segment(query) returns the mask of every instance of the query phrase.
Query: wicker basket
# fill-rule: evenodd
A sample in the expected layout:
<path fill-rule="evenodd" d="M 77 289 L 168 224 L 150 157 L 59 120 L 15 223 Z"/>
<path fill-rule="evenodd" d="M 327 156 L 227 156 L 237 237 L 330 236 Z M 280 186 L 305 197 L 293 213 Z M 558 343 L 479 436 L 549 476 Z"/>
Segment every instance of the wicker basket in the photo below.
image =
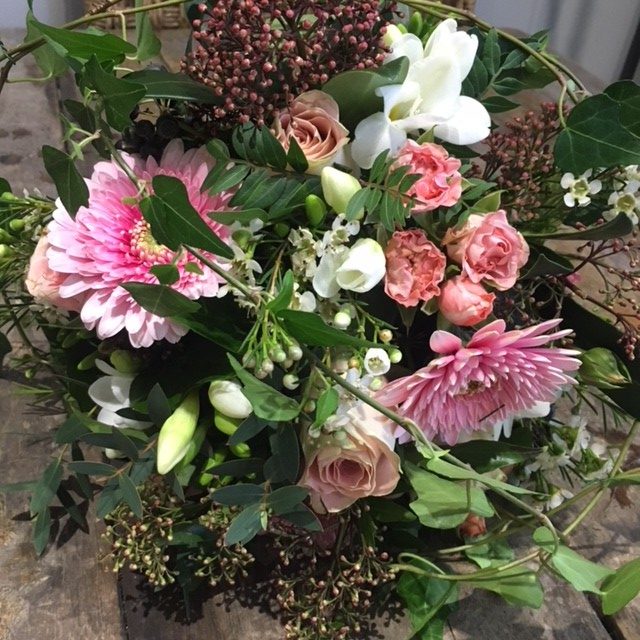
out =
<path fill-rule="evenodd" d="M 189 26 L 182 7 L 177 6 L 153 10 L 149 13 L 152 24 L 157 29 L 169 29 Z M 113 18 L 106 19 L 97 23 L 100 27 L 108 29 L 117 29 L 120 25 L 120 18 L 117 14 L 117 10 L 135 6 L 135 0 L 124 0 L 111 10 L 114 14 Z M 90 10 L 98 4 L 95 0 L 84 0 L 86 11 Z M 129 15 L 126 20 L 128 28 L 135 26 L 135 15 Z M 154 4 L 158 0 L 143 0 L 143 5 Z"/>

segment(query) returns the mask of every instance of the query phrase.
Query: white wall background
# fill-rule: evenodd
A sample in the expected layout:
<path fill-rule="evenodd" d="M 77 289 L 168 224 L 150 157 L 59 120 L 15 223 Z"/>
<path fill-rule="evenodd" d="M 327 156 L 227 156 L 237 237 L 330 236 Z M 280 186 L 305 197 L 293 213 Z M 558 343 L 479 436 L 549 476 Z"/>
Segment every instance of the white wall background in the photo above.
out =
<path fill-rule="evenodd" d="M 33 4 L 35 16 L 41 21 L 46 23 L 55 25 L 65 22 L 81 15 L 83 5 L 81 0 L 34 0 Z M 0 30 L 8 28 L 17 28 L 24 27 L 27 4 L 27 0 L 0 0 Z"/>
<path fill-rule="evenodd" d="M 550 40 L 551 48 L 569 61 L 578 65 L 604 82 L 609 83 L 618 79 L 640 18 L 640 2 L 636 0 L 477 0 L 476 13 L 497 26 L 509 27 L 530 33 L 543 29 L 550 29 Z"/>

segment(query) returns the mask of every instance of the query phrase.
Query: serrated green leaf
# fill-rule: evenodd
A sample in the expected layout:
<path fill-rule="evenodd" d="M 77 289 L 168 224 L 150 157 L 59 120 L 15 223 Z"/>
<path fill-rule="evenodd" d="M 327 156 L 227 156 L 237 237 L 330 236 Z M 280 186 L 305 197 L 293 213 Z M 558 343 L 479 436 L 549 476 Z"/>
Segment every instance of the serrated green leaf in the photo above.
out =
<path fill-rule="evenodd" d="M 75 166 L 74 161 L 65 153 L 53 147 L 45 145 L 42 150 L 42 155 L 45 168 L 55 184 L 59 197 L 72 219 L 80 207 L 88 205 L 89 193 L 87 185 Z"/>
<path fill-rule="evenodd" d="M 489 75 L 494 76 L 500 67 L 501 53 L 497 29 L 493 28 L 487 32 L 483 42 L 482 61 Z"/>

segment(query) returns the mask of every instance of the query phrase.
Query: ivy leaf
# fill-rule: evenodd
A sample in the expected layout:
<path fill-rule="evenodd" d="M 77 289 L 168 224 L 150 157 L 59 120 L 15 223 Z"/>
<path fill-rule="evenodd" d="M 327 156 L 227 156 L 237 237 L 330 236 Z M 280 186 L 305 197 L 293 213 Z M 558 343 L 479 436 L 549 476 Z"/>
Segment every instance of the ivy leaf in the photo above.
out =
<path fill-rule="evenodd" d="M 129 81 L 144 85 L 146 92 L 146 97 L 157 99 L 167 99 L 194 102 L 201 104 L 218 104 L 220 101 L 210 89 L 186 75 L 181 73 L 172 73 L 162 70 L 146 69 L 128 74 L 123 77 Z"/>
<path fill-rule="evenodd" d="M 155 32 L 149 16 L 148 12 L 141 11 L 135 14 L 137 45 L 137 49 L 136 60 L 141 61 L 153 58 L 159 54 L 161 50 L 161 42 Z M 138 8 L 143 5 L 143 0 L 136 0 L 134 5 Z"/>
<path fill-rule="evenodd" d="M 256 415 L 261 418 L 278 422 L 287 422 L 293 420 L 300 413 L 300 408 L 295 400 L 286 396 L 270 386 L 259 380 L 245 370 L 233 356 L 228 353 L 228 358 L 236 374 L 244 386 L 243 392 L 249 400 Z"/>
<path fill-rule="evenodd" d="M 60 56 L 68 56 L 85 63 L 94 55 L 99 62 L 121 61 L 125 55 L 132 55 L 136 53 L 135 46 L 112 34 L 57 28 L 49 26 L 34 19 L 33 23 L 43 36 Z"/>
<path fill-rule="evenodd" d="M 85 66 L 84 78 L 87 85 L 96 91 L 103 98 L 106 119 L 109 124 L 117 130 L 121 131 L 131 124 L 130 114 L 136 106 L 145 95 L 145 89 L 143 85 L 126 80 L 120 79 L 104 70 L 94 56 Z"/>
<path fill-rule="evenodd" d="M 42 150 L 42 154 L 45 168 L 55 184 L 59 197 L 70 215 L 73 219 L 79 208 L 88 204 L 89 192 L 87 185 L 75 166 L 74 161 L 65 153 L 51 146 L 45 145 Z"/>
<path fill-rule="evenodd" d="M 627 80 L 615 83 L 606 88 L 604 93 L 617 102 L 620 106 L 620 123 L 631 132 L 634 136 L 640 136 L 640 87 L 633 81 Z"/>
<path fill-rule="evenodd" d="M 135 301 L 146 310 L 153 314 L 161 317 L 184 316 L 191 314 L 199 310 L 199 304 L 167 286 L 132 282 L 120 285 L 129 292 Z"/>
<path fill-rule="evenodd" d="M 204 221 L 190 203 L 185 185 L 177 178 L 162 175 L 154 177 L 153 182 L 154 195 L 144 200 L 141 204 L 143 216 L 151 225 L 152 233 L 157 240 L 171 249 L 176 250 L 180 244 L 192 246 L 226 258 L 233 258 L 233 253 L 229 246 L 224 243 Z"/>
<path fill-rule="evenodd" d="M 621 104 L 605 94 L 588 97 L 573 108 L 566 121 L 566 127 L 557 138 L 554 151 L 556 163 L 561 170 L 580 174 L 589 169 L 597 167 L 608 167 L 616 165 L 640 164 L 640 137 L 636 137 L 622 123 Z"/>
<path fill-rule="evenodd" d="M 63 74 L 67 69 L 68 66 L 63 57 L 56 52 L 50 44 L 44 44 L 43 46 L 35 48 L 32 52 L 33 57 L 46 79 L 51 79 Z M 42 34 L 37 27 L 37 22 L 33 13 L 30 9 L 27 13 L 26 23 L 27 29 L 25 40 L 27 42 L 40 38 Z"/>
<path fill-rule="evenodd" d="M 545 527 L 540 527 L 534 531 L 533 538 L 537 545 L 552 554 L 549 561 L 555 570 L 578 591 L 586 592 L 601 593 L 598 583 L 613 573 L 611 569 L 590 561 L 568 547 L 561 544 L 554 550 L 554 541 L 552 532 Z"/>

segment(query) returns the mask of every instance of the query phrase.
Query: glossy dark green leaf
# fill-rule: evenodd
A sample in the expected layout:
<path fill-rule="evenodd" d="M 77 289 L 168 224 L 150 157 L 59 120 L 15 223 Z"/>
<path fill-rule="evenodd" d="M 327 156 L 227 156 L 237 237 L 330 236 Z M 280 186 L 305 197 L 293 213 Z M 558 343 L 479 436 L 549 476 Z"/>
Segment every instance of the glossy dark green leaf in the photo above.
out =
<path fill-rule="evenodd" d="M 129 292 L 134 300 L 143 308 L 153 314 L 161 317 L 182 316 L 188 315 L 198 310 L 199 306 L 197 302 L 191 300 L 179 292 L 164 285 L 155 285 L 142 283 L 131 282 L 120 285 Z"/>
<path fill-rule="evenodd" d="M 489 85 L 490 77 L 489 73 L 483 61 L 477 56 L 468 75 L 464 81 L 462 91 L 464 95 L 476 98 L 481 96 L 485 91 Z"/>
<path fill-rule="evenodd" d="M 4 333 L 0 332 L 0 367 L 2 366 L 4 359 L 12 350 L 12 346 L 10 342 Z M 1 184 L 0 186 L 0 194 L 1 192 Z"/>
<path fill-rule="evenodd" d="M 56 495 L 59 486 L 62 478 L 62 471 L 61 460 L 57 459 L 49 464 L 36 486 L 33 492 L 30 503 L 30 511 L 31 515 L 39 514 L 49 506 Z"/>
<path fill-rule="evenodd" d="M 217 489 L 211 496 L 212 501 L 220 504 L 230 506 L 239 506 L 251 504 L 259 502 L 263 499 L 265 491 L 263 486 L 252 484 L 237 483 Z"/>
<path fill-rule="evenodd" d="M 543 604 L 544 593 L 537 574 L 521 567 L 515 567 L 499 574 L 494 578 L 488 578 L 467 583 L 474 587 L 491 591 L 500 595 L 509 603 L 518 606 L 524 606 L 537 609 Z"/>
<path fill-rule="evenodd" d="M 482 103 L 489 113 L 500 113 L 512 110 L 518 107 L 518 103 L 511 101 L 506 98 L 499 96 L 491 96 L 482 100 Z"/>
<path fill-rule="evenodd" d="M 51 146 L 45 145 L 42 150 L 43 161 L 46 169 L 55 184 L 59 196 L 68 213 L 74 217 L 80 207 L 88 205 L 89 193 L 87 185 L 75 166 L 74 161 L 65 153 Z"/>
<path fill-rule="evenodd" d="M 338 392 L 334 387 L 330 387 L 322 392 L 317 401 L 314 424 L 321 426 L 326 422 L 328 418 L 334 414 L 338 407 L 340 398 Z"/>
<path fill-rule="evenodd" d="M 176 266 L 171 264 L 164 264 L 160 265 L 154 265 L 149 271 L 157 278 L 159 283 L 163 285 L 171 285 L 176 283 L 180 278 L 180 274 Z"/>
<path fill-rule="evenodd" d="M 295 400 L 284 395 L 272 387 L 261 381 L 245 370 L 235 358 L 229 354 L 228 358 L 237 376 L 244 386 L 243 392 L 249 400 L 256 415 L 261 418 L 278 422 L 286 422 L 294 419 L 300 413 L 300 408 Z"/>
<path fill-rule="evenodd" d="M 155 383 L 148 394 L 147 401 L 148 412 L 151 419 L 157 427 L 161 427 L 170 416 L 172 413 L 172 408 L 167 397 L 159 383 Z"/>
<path fill-rule="evenodd" d="M 404 56 L 380 67 L 376 70 L 357 70 L 343 72 L 335 76 L 322 86 L 322 90 L 330 95 L 335 99 L 339 106 L 342 123 L 351 130 L 361 121 L 370 115 L 383 110 L 383 101 L 376 93 L 376 89 L 384 86 L 402 83 L 406 77 L 409 66 L 409 60 Z"/>
<path fill-rule="evenodd" d="M 606 88 L 604 93 L 617 102 L 620 106 L 620 123 L 635 136 L 640 136 L 640 86 L 634 82 L 629 80 L 625 80 L 616 83 Z"/>
<path fill-rule="evenodd" d="M 264 460 L 257 458 L 244 458 L 242 459 L 230 460 L 206 469 L 206 473 L 222 477 L 228 476 L 235 477 L 243 477 L 256 473 L 261 473 L 264 464 Z"/>
<path fill-rule="evenodd" d="M 120 451 L 130 459 L 135 461 L 138 457 L 138 449 L 133 441 L 116 428 L 112 428 L 111 433 L 86 433 L 79 438 L 87 444 L 103 448 L 108 448 Z"/>
<path fill-rule="evenodd" d="M 304 173 L 308 168 L 309 164 L 300 146 L 294 137 L 289 138 L 289 147 L 286 158 L 289 165 L 295 172 Z"/>
<path fill-rule="evenodd" d="M 141 71 L 137 71 L 124 76 L 127 80 L 144 85 L 146 90 L 146 97 L 158 99 L 168 99 L 195 102 L 202 104 L 217 104 L 221 101 L 214 95 L 213 91 L 202 84 L 181 73 L 172 73 L 163 70 L 147 69 Z"/>
<path fill-rule="evenodd" d="M 45 508 L 39 512 L 33 526 L 32 542 L 37 555 L 41 555 L 44 551 L 48 543 L 51 530 L 51 517 L 49 508 Z"/>
<path fill-rule="evenodd" d="M 252 414 L 241 423 L 238 428 L 230 437 L 228 442 L 230 446 L 234 446 L 238 444 L 246 442 L 260 433 L 268 426 L 270 426 L 269 422 L 259 418 L 254 414 Z"/>
<path fill-rule="evenodd" d="M 66 56 L 86 62 L 94 55 L 99 62 L 109 62 L 123 59 L 125 55 L 132 55 L 136 53 L 135 46 L 110 33 L 100 33 L 51 27 L 34 20 L 33 24 L 59 55 Z"/>
<path fill-rule="evenodd" d="M 284 170 L 287 165 L 287 155 L 284 149 L 280 143 L 271 132 L 268 127 L 265 126 L 260 129 L 260 143 L 263 161 L 278 170 Z"/>
<path fill-rule="evenodd" d="M 143 85 L 119 78 L 112 74 L 107 72 L 101 67 L 96 58 L 92 58 L 85 66 L 84 79 L 88 87 L 93 89 L 102 97 L 106 120 L 116 130 L 121 131 L 131 124 L 130 114 L 145 95 L 145 89 Z"/>
<path fill-rule="evenodd" d="M 281 514 L 281 518 L 291 523 L 295 526 L 302 529 L 313 532 L 319 532 L 323 530 L 322 525 L 313 511 L 303 504 L 299 504 L 286 513 Z"/>
<path fill-rule="evenodd" d="M 557 138 L 554 151 L 556 163 L 561 170 L 580 174 L 590 168 L 636 164 L 640 164 L 640 138 L 633 135 L 621 122 L 621 104 L 607 95 L 602 94 L 587 98 L 574 107 L 566 120 L 566 127 Z"/>
<path fill-rule="evenodd" d="M 375 521 L 384 523 L 415 522 L 416 516 L 413 512 L 394 501 L 384 498 L 374 498 L 366 501 L 370 508 L 370 512 Z"/>
<path fill-rule="evenodd" d="M 524 233 L 526 238 L 533 238 L 567 240 L 583 241 L 586 240 L 604 240 L 620 238 L 631 233 L 634 226 L 629 217 L 623 213 L 619 213 L 615 218 L 600 225 L 577 231 L 568 231 L 552 232 L 545 234 L 530 234 Z"/>
<path fill-rule="evenodd" d="M 124 501 L 126 503 L 137 518 L 141 519 L 143 515 L 143 506 L 140 496 L 136 487 L 127 474 L 120 474 L 118 478 L 119 487 Z"/>
<path fill-rule="evenodd" d="M 215 233 L 200 216 L 190 203 L 185 185 L 178 179 L 173 177 L 160 175 L 153 178 L 153 185 L 154 195 L 144 200 L 141 204 L 142 213 L 144 217 L 151 226 L 152 233 L 157 241 L 175 250 L 181 244 L 199 248 L 227 258 L 233 258 L 233 251 Z"/>
<path fill-rule="evenodd" d="M 238 211 L 228 211 L 212 212 L 208 214 L 211 219 L 226 225 L 230 225 L 238 221 L 240 224 L 247 225 L 256 219 L 264 221 L 268 220 L 269 216 L 263 209 L 250 208 Z"/>
<path fill-rule="evenodd" d="M 0 195 L 4 194 L 5 193 L 11 193 L 11 188 L 10 184 L 7 179 L 1 178 L 0 179 Z"/>
<path fill-rule="evenodd" d="M 228 546 L 232 546 L 236 544 L 245 545 L 263 529 L 263 508 L 258 504 L 254 504 L 248 506 L 234 518 L 225 536 L 224 543 Z"/>
<path fill-rule="evenodd" d="M 539 450 L 518 447 L 504 441 L 496 441 L 478 440 L 464 443 L 454 446 L 451 450 L 451 454 L 458 459 L 469 464 L 479 473 L 483 473 L 523 462 L 528 457 L 536 455 Z"/>
<path fill-rule="evenodd" d="M 382 345 L 352 336 L 345 332 L 329 326 L 317 314 L 293 310 L 285 310 L 277 314 L 288 333 L 302 343 L 309 346 L 330 347 L 342 345 L 357 347 L 378 347 Z"/>
<path fill-rule="evenodd" d="M 520 278 L 525 279 L 530 279 L 535 277 L 551 275 L 565 275 L 571 273 L 574 269 L 571 261 L 557 253 L 546 247 L 537 245 L 530 247 L 531 251 L 529 260 L 522 270 Z"/>

